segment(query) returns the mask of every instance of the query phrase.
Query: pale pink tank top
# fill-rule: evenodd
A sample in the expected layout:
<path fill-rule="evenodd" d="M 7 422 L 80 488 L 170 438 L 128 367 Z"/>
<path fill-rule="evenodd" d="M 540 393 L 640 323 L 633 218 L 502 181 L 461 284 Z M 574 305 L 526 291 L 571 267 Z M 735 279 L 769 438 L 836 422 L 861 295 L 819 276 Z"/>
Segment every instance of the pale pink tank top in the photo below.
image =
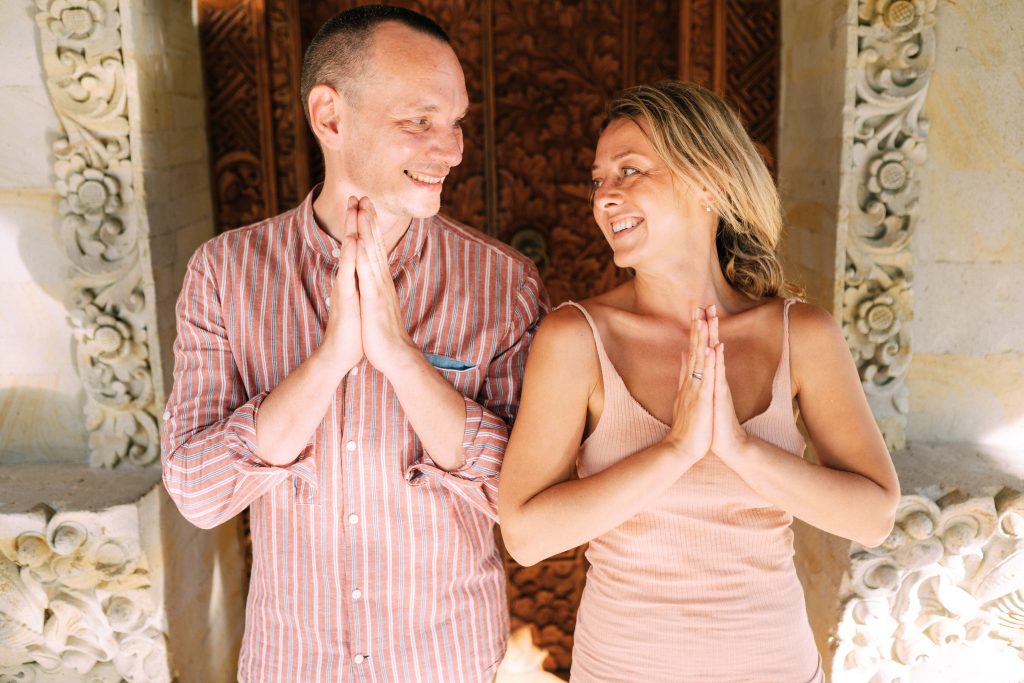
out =
<path fill-rule="evenodd" d="M 715 455 L 708 454 L 643 511 L 590 543 L 586 555 L 590 565 L 575 628 L 571 680 L 576 682 L 769 683 L 817 683 L 823 680 L 819 657 L 807 619 L 803 593 L 793 566 L 792 516 L 763 499 Z M 581 478 L 599 472 L 625 457 L 658 443 L 669 429 L 632 397 L 607 355 L 595 323 L 583 306 L 568 302 L 581 311 L 592 328 L 604 383 L 604 407 L 597 426 L 581 446 L 577 467 Z M 784 337 L 782 354 L 773 382 L 769 409 L 744 423 L 744 430 L 800 457 L 806 445 L 795 425 L 789 368 L 788 301 L 784 305 Z"/>

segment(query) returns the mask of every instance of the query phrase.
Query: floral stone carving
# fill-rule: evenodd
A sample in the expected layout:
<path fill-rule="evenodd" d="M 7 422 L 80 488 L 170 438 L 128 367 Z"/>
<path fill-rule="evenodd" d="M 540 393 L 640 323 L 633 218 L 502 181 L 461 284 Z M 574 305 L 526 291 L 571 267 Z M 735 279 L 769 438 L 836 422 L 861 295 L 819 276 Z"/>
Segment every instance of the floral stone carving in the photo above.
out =
<path fill-rule="evenodd" d="M 935 0 L 859 0 L 857 30 L 858 50 L 856 71 L 852 171 L 848 181 L 856 186 L 845 193 L 851 222 L 845 249 L 844 295 L 842 302 L 842 321 L 873 411 L 891 448 L 903 447 L 907 400 L 905 376 L 912 352 L 908 324 L 912 317 L 911 285 L 913 276 L 909 246 L 918 218 L 919 178 L 927 156 L 925 141 L 928 125 L 921 115 L 935 53 Z"/>
<path fill-rule="evenodd" d="M 67 512 L 52 514 L 43 509 L 27 514 L 0 515 L 0 681 L 46 683 L 53 681 L 86 680 L 93 682 L 169 682 L 165 618 L 158 596 L 152 589 L 147 562 L 141 548 L 136 506 L 122 505 L 100 512 Z"/>
<path fill-rule="evenodd" d="M 980 662 L 1000 656 L 1024 666 L 1019 659 L 1024 645 L 1024 494 L 1005 488 L 993 496 L 967 497 L 957 491 L 904 496 L 893 532 L 879 548 L 867 549 L 855 545 L 851 555 L 851 568 L 843 589 L 847 596 L 837 631 L 833 670 L 833 683 L 895 683 L 912 680 L 914 669 L 948 656 L 954 645 Z"/>
<path fill-rule="evenodd" d="M 110 467 L 126 462 L 136 466 L 154 463 L 158 457 L 157 423 L 148 328 L 156 324 L 147 302 L 153 296 L 140 251 L 143 227 L 134 201 L 125 74 L 117 0 L 36 0 L 46 82 L 63 131 L 54 144 L 56 185 L 60 198 L 62 236 L 75 271 L 68 315 L 76 343 L 77 366 L 88 399 L 85 408 L 92 466 Z"/>

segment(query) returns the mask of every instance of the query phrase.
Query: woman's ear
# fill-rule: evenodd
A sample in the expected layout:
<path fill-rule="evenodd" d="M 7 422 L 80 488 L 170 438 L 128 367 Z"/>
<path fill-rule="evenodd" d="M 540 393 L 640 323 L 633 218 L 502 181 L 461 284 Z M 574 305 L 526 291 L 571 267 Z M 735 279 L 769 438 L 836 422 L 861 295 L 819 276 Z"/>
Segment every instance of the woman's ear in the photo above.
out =
<path fill-rule="evenodd" d="M 341 144 L 340 138 L 342 105 L 341 96 L 335 88 L 326 84 L 318 84 L 311 89 L 308 96 L 308 105 L 310 117 L 310 125 L 322 148 L 334 150 L 339 148 Z"/>

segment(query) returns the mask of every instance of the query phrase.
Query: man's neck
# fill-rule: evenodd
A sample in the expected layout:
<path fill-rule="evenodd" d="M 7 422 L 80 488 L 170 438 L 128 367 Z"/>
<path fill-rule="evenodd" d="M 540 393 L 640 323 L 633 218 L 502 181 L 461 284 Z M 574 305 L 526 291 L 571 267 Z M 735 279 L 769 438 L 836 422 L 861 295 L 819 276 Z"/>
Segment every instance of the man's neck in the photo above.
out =
<path fill-rule="evenodd" d="M 318 226 L 340 243 L 344 241 L 346 212 L 349 198 L 353 193 L 346 194 L 343 190 L 330 191 L 326 183 L 313 203 L 313 213 Z M 390 254 L 406 233 L 413 219 L 408 216 L 397 216 L 377 208 L 378 225 L 388 254 Z"/>

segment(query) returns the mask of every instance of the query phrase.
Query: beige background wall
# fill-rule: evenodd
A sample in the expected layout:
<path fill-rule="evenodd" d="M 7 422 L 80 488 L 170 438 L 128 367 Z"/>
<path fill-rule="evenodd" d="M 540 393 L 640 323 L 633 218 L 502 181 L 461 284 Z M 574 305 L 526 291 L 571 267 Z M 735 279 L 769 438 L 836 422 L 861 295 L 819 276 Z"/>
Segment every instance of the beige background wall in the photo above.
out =
<path fill-rule="evenodd" d="M 0 260 L 0 464 L 26 461 L 87 462 L 86 433 L 82 411 L 84 397 L 73 359 L 70 328 L 66 322 L 67 271 L 71 267 L 58 231 L 58 194 L 55 188 L 51 147 L 59 125 L 45 85 L 33 5 L 20 2 L 0 2 L 0 101 L 5 129 L 0 137 Z"/>
<path fill-rule="evenodd" d="M 922 186 L 921 222 L 913 242 L 916 273 L 913 336 L 915 352 L 909 373 L 910 409 L 907 431 L 909 441 L 979 443 L 1003 449 L 1016 458 L 1024 458 L 1024 127 L 1020 124 L 1024 105 L 1024 2 L 979 2 L 939 2 L 937 10 L 937 55 L 924 113 L 931 123 L 928 141 L 929 154 Z"/>

